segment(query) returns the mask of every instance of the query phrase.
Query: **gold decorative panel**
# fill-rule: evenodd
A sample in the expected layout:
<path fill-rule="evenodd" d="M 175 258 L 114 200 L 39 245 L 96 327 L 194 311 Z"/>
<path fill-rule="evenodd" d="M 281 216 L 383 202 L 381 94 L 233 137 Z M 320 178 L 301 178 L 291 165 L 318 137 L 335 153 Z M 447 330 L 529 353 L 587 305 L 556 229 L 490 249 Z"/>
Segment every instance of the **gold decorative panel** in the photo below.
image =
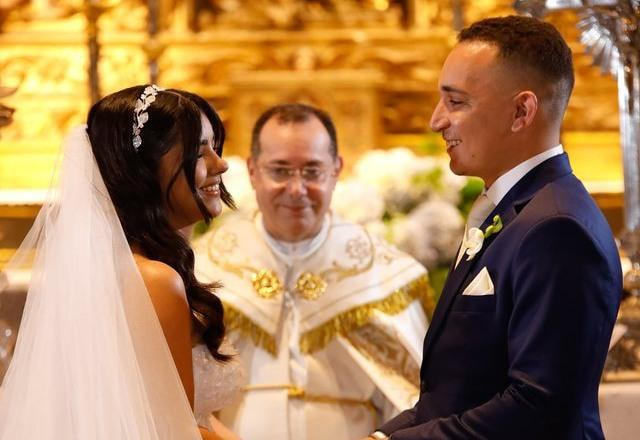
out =
<path fill-rule="evenodd" d="M 383 75 L 375 70 L 315 70 L 298 74 L 283 70 L 276 71 L 244 72 L 234 76 L 231 82 L 231 90 L 234 97 L 229 109 L 233 117 L 231 123 L 229 140 L 245 157 L 248 153 L 251 135 L 251 127 L 260 114 L 270 106 L 282 102 L 304 102 L 323 108 L 335 118 L 340 148 L 353 159 L 359 154 L 378 145 L 379 109 L 377 90 L 383 80 Z"/>
<path fill-rule="evenodd" d="M 99 91 L 104 94 L 138 83 L 149 82 L 149 65 L 157 66 L 158 80 L 163 86 L 185 88 L 205 96 L 216 106 L 229 130 L 228 151 L 246 153 L 251 125 L 260 110 L 280 100 L 302 100 L 325 107 L 335 118 L 348 163 L 365 148 L 390 146 L 399 142 L 412 146 L 426 142 L 437 149 L 441 141 L 426 134 L 430 113 L 438 99 L 437 80 L 440 68 L 455 39 L 456 29 L 486 16 L 513 13 L 511 0 L 260 0 L 93 0 L 10 0 L 0 3 L 0 85 L 18 88 L 13 95 L 2 99 L 3 104 L 16 108 L 13 124 L 0 130 L 0 188 L 46 188 L 60 141 L 70 126 L 83 122 L 90 104 L 88 30 L 96 15 L 100 58 L 98 63 Z M 576 88 L 566 117 L 564 142 L 575 160 L 578 173 L 593 181 L 621 181 L 616 134 L 618 127 L 616 82 L 600 73 L 579 45 L 575 14 L 568 12 L 548 17 L 559 27 L 574 49 L 577 75 Z M 600 151 L 598 166 L 594 167 L 583 151 Z M 590 147 L 594 133 L 604 133 L 597 147 Z M 149 6 L 159 13 L 148 15 Z"/>

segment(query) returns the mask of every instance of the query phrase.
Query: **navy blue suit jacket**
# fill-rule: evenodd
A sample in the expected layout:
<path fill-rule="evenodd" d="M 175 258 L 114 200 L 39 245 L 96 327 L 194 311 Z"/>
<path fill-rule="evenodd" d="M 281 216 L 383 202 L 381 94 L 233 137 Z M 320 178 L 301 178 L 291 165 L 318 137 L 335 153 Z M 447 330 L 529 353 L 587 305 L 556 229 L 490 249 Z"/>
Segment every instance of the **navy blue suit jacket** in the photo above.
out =
<path fill-rule="evenodd" d="M 597 397 L 598 387 L 621 296 L 621 272 L 618 254 L 609 226 L 583 185 L 572 173 L 567 156 L 563 154 L 549 159 L 533 169 L 512 188 L 481 227 L 485 229 L 496 214 L 501 216 L 504 227 L 499 233 L 486 239 L 482 249 L 470 262 L 465 256 L 448 277 L 425 339 L 421 379 L 421 396 L 415 407 L 402 413 L 379 428 L 394 440 L 449 439 L 602 439 L 603 435 L 600 423 Z M 494 295 L 470 296 L 460 294 L 485 266 L 494 284 Z"/>

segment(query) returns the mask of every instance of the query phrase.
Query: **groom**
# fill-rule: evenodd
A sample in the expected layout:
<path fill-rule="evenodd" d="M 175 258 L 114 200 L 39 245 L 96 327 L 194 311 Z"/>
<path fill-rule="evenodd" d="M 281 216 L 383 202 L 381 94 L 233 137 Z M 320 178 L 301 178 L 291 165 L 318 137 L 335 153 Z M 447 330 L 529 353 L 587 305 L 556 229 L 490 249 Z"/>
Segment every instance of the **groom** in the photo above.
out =
<path fill-rule="evenodd" d="M 574 176 L 560 141 L 561 123 L 574 82 L 571 51 L 554 26 L 531 18 L 510 16 L 483 20 L 460 32 L 458 42 L 443 66 L 439 83 L 441 97 L 430 120 L 433 129 L 443 134 L 454 173 L 483 177 L 487 189 L 473 206 L 458 258 L 451 271 L 424 342 L 420 398 L 416 406 L 384 424 L 370 438 L 400 440 L 437 439 L 603 439 L 598 410 L 598 386 L 621 294 L 621 268 L 609 226 L 580 181 Z"/>

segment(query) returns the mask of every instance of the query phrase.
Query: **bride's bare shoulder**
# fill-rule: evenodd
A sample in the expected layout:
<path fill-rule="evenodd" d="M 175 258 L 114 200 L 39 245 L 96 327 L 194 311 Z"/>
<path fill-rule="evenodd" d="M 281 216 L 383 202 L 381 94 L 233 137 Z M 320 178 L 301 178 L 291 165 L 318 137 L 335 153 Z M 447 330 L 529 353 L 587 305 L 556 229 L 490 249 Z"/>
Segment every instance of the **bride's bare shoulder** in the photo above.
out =
<path fill-rule="evenodd" d="M 170 266 L 160 261 L 149 259 L 139 254 L 134 253 L 134 258 L 146 287 L 156 307 L 163 303 L 182 303 L 188 307 L 185 287 L 182 279 L 178 272 Z"/>
<path fill-rule="evenodd" d="M 184 284 L 178 272 L 168 265 L 164 263 L 146 258 L 134 252 L 134 258 L 146 287 L 177 369 L 190 402 L 193 403 L 193 383 L 191 343 L 191 315 Z"/>

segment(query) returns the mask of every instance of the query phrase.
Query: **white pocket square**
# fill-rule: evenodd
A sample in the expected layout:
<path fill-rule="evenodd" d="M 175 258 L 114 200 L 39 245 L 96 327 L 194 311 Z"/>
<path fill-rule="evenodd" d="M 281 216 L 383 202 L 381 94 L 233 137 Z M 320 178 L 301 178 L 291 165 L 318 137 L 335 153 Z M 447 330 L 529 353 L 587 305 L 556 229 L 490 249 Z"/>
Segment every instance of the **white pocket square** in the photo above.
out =
<path fill-rule="evenodd" d="M 464 290 L 462 295 L 475 296 L 494 295 L 494 286 L 488 271 L 486 267 L 484 267 Z"/>

